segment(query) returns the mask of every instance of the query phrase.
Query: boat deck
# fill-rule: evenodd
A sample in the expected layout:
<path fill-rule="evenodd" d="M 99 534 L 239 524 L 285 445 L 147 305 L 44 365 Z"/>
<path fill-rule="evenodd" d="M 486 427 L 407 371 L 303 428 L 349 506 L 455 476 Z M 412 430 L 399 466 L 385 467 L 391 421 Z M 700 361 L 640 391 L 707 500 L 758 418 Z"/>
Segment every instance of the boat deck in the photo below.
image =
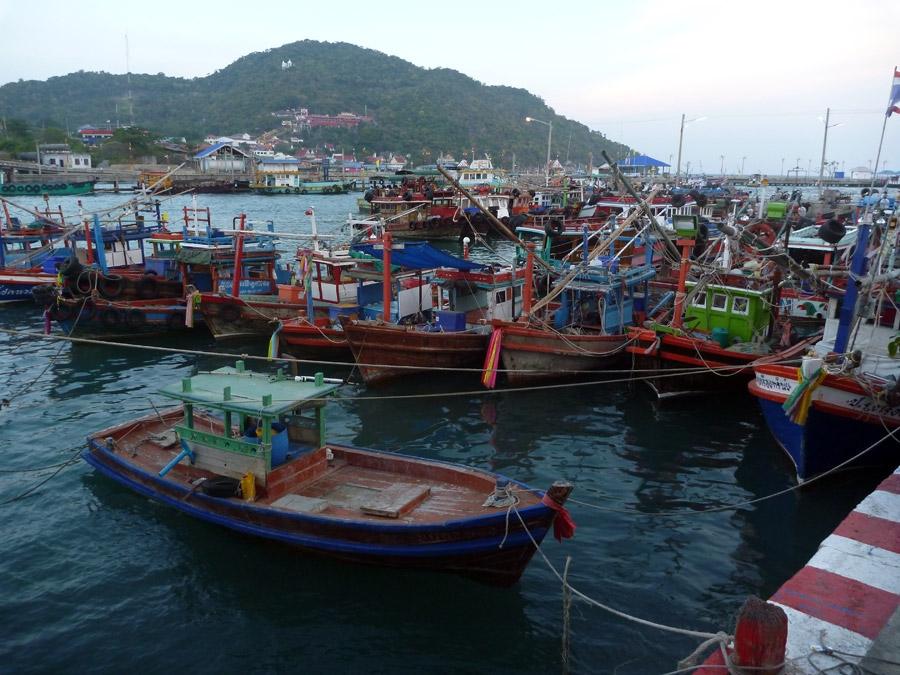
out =
<path fill-rule="evenodd" d="M 286 461 L 268 472 L 265 486 L 258 485 L 255 505 L 291 512 L 359 521 L 405 524 L 431 524 L 482 515 L 496 515 L 498 507 L 482 506 L 495 489 L 494 477 L 481 471 L 335 445 L 315 449 L 311 446 L 290 442 Z M 111 447 L 106 439 L 113 438 L 112 451 L 117 457 L 136 469 L 154 477 L 182 448 L 172 427 L 181 420 L 181 411 L 169 409 L 165 413 L 99 433 L 94 438 L 104 446 Z M 201 479 L 214 478 L 215 472 L 184 460 L 166 475 L 165 480 L 188 492 L 197 490 Z M 221 420 L 195 414 L 195 427 L 200 431 L 221 432 Z M 541 498 L 532 492 L 518 492 L 519 508 L 539 503 Z M 239 455 L 226 472 L 234 477 L 243 471 Z M 204 451 L 201 444 L 195 448 L 198 455 Z"/>

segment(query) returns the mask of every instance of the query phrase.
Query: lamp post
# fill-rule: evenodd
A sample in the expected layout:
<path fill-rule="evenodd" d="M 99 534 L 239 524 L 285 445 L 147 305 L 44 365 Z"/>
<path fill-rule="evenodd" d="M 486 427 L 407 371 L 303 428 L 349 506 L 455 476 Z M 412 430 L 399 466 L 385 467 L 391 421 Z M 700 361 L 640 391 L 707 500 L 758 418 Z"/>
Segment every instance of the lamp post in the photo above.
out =
<path fill-rule="evenodd" d="M 545 185 L 549 186 L 550 170 L 551 145 L 552 133 L 552 122 L 548 122 L 531 117 L 526 117 L 525 121 L 529 123 L 532 122 L 536 122 L 548 126 L 548 139 L 547 144 L 546 167 L 545 166 L 546 174 L 546 180 Z"/>
<path fill-rule="evenodd" d="M 686 115 L 682 113 L 680 127 L 678 148 L 676 169 L 675 186 L 679 184 L 682 152 L 684 127 L 688 124 L 706 119 L 706 117 L 702 116 L 690 119 L 686 119 Z"/>
<path fill-rule="evenodd" d="M 822 182 L 826 160 L 826 148 L 829 128 L 840 126 L 844 123 L 829 124 L 830 116 L 830 108 L 827 108 L 824 120 L 820 117 L 819 120 L 824 122 L 824 131 L 822 152 L 819 175 L 819 185 Z"/>

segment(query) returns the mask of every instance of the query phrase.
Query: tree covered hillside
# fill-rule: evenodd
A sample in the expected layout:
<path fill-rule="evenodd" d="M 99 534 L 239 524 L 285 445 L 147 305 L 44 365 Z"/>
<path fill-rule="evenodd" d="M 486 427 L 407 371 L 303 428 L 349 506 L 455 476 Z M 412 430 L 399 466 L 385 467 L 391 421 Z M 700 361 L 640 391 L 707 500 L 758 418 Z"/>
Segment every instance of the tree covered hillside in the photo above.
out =
<path fill-rule="evenodd" d="M 368 112 L 376 121 L 353 129 L 315 128 L 304 133 L 304 145 L 330 141 L 361 153 L 384 149 L 410 153 L 416 162 L 433 162 L 442 151 L 460 157 L 488 152 L 498 164 L 509 166 L 514 152 L 519 165 L 542 166 L 546 153 L 546 126 L 525 124 L 524 117 L 530 116 L 553 122 L 553 156 L 578 162 L 586 164 L 591 151 L 599 164 L 602 148 L 617 156 L 623 156 L 628 149 L 579 123 L 554 114 L 543 101 L 525 90 L 502 86 L 487 86 L 450 69 L 423 69 L 401 59 L 345 43 L 304 41 L 245 56 L 207 77 L 187 79 L 133 73 L 130 77 L 105 73 L 79 72 L 42 81 L 22 81 L 0 86 L 0 116 L 25 119 L 34 124 L 74 128 L 86 123 L 103 124 L 108 120 L 150 128 L 160 134 L 200 139 L 204 134 L 255 133 L 278 126 L 279 121 L 270 114 L 275 110 L 302 106 L 315 113 Z M 280 65 L 289 59 L 294 66 L 285 70 Z"/>

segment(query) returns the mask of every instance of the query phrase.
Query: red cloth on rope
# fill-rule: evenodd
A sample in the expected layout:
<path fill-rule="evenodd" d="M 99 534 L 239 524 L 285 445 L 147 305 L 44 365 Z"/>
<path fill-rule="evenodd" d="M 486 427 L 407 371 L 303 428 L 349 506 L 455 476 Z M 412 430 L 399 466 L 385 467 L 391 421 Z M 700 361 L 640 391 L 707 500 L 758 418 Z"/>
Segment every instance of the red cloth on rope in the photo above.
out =
<path fill-rule="evenodd" d="M 553 500 L 553 499 L 546 494 L 542 498 L 542 503 L 555 511 L 557 515 L 554 520 L 554 537 L 561 542 L 563 538 L 568 539 L 574 536 L 576 525 L 567 509 Z"/>

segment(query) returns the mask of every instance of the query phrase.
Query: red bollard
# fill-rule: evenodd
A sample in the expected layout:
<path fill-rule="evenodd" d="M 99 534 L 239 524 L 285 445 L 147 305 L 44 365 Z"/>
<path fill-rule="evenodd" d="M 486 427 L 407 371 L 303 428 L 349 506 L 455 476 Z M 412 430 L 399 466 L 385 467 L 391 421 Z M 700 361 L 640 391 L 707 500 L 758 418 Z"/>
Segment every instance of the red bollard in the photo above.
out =
<path fill-rule="evenodd" d="M 735 666 L 742 667 L 752 667 L 754 673 L 765 675 L 775 675 L 780 671 L 785 659 L 788 624 L 787 616 L 780 607 L 751 595 L 745 602 L 739 613 L 734 639 L 734 651 L 732 658 Z"/>

